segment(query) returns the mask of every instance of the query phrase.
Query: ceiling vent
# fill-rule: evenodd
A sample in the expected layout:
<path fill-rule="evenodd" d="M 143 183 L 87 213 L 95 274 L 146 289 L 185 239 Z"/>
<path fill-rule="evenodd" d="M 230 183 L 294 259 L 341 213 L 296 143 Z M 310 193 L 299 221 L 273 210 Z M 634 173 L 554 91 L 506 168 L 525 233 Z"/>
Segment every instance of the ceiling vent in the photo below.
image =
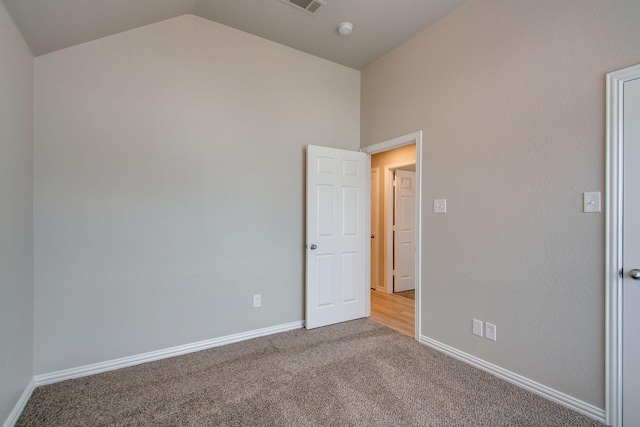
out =
<path fill-rule="evenodd" d="M 326 5 L 326 2 L 322 0 L 281 0 L 284 2 L 301 10 L 303 10 L 312 15 L 316 13 L 316 12 L 321 6 Z"/>

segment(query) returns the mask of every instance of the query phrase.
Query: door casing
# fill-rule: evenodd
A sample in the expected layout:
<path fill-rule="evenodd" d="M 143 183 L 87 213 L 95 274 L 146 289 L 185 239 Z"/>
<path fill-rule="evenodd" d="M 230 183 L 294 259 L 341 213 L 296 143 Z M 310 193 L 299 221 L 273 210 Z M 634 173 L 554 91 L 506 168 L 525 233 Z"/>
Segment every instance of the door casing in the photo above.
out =
<path fill-rule="evenodd" d="M 605 217 L 606 231 L 605 250 L 606 254 L 605 265 L 606 311 L 605 320 L 606 337 L 605 353 L 605 423 L 617 427 L 622 426 L 622 294 L 621 290 L 622 282 L 619 272 L 622 267 L 622 230 L 623 176 L 622 166 L 623 140 L 622 136 L 624 111 L 623 98 L 625 82 L 640 78 L 640 64 L 607 74 L 606 80 L 607 84 L 607 139 L 606 204 Z"/>
<path fill-rule="evenodd" d="M 386 151 L 415 143 L 416 147 L 416 216 L 415 214 L 416 221 L 415 228 L 416 236 L 415 265 L 416 269 L 415 274 L 416 281 L 415 298 L 415 339 L 418 340 L 421 334 L 421 296 L 422 292 L 421 269 L 421 262 L 422 242 L 421 238 L 422 222 L 422 192 L 421 188 L 422 180 L 422 173 L 421 160 L 423 132 L 421 130 L 416 132 L 397 137 L 386 141 L 361 148 L 360 151 L 370 155 Z"/>
<path fill-rule="evenodd" d="M 379 246 L 380 236 L 377 235 L 380 223 L 379 218 L 379 209 L 372 209 L 370 214 L 371 244 L 371 258 L 375 254 L 379 258 L 380 244 Z M 371 168 L 370 183 L 371 181 L 370 197 L 371 207 L 377 207 L 379 203 L 379 180 L 380 178 L 379 167 Z M 370 264 L 370 287 L 376 290 L 385 288 L 380 283 L 379 265 L 369 260 Z"/>

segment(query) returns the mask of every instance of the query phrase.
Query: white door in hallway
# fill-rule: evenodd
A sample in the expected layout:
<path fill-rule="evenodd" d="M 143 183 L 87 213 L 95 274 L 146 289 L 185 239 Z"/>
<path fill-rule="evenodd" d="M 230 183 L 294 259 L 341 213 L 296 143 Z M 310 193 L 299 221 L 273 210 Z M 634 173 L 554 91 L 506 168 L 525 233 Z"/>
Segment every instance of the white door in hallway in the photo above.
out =
<path fill-rule="evenodd" d="M 394 243 L 394 292 L 400 292 L 415 289 L 415 201 L 416 197 L 415 192 L 415 180 L 416 173 L 411 171 L 396 170 L 395 175 L 395 184 Z"/>
<path fill-rule="evenodd" d="M 367 227 L 367 205 L 370 201 L 367 196 L 369 157 L 363 153 L 309 145 L 307 149 L 306 216 L 306 328 L 309 329 L 364 317 L 367 315 L 368 295 L 368 248 L 370 237 Z"/>
<path fill-rule="evenodd" d="M 623 261 L 622 310 L 623 358 L 622 365 L 622 399 L 623 425 L 627 427 L 640 426 L 640 79 L 624 82 L 623 153 Z"/>

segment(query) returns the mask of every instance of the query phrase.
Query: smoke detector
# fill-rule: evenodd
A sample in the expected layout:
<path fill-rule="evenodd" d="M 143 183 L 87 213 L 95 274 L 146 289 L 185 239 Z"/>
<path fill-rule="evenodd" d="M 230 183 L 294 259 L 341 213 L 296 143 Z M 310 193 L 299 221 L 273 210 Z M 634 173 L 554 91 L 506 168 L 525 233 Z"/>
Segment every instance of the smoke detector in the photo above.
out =
<path fill-rule="evenodd" d="M 326 5 L 326 2 L 322 0 L 280 0 L 300 10 L 303 10 L 309 14 L 314 15 L 321 6 Z"/>
<path fill-rule="evenodd" d="M 339 24 L 338 29 L 339 34 L 343 36 L 347 36 L 351 34 L 353 30 L 353 24 L 349 22 L 341 22 L 343 23 Z"/>

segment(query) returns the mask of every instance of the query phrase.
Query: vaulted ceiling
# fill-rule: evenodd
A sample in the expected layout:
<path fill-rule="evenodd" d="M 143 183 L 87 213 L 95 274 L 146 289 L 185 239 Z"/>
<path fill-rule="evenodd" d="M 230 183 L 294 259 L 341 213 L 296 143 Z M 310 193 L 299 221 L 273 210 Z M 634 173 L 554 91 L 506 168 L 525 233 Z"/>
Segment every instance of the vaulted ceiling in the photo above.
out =
<path fill-rule="evenodd" d="M 2 0 L 35 56 L 44 54 L 185 14 L 193 14 L 273 41 L 349 67 L 360 70 L 462 6 L 470 0 L 329 0 L 312 15 L 281 0 Z M 354 30 L 350 36 L 338 35 L 337 26 L 344 21 L 353 22 Z"/>

